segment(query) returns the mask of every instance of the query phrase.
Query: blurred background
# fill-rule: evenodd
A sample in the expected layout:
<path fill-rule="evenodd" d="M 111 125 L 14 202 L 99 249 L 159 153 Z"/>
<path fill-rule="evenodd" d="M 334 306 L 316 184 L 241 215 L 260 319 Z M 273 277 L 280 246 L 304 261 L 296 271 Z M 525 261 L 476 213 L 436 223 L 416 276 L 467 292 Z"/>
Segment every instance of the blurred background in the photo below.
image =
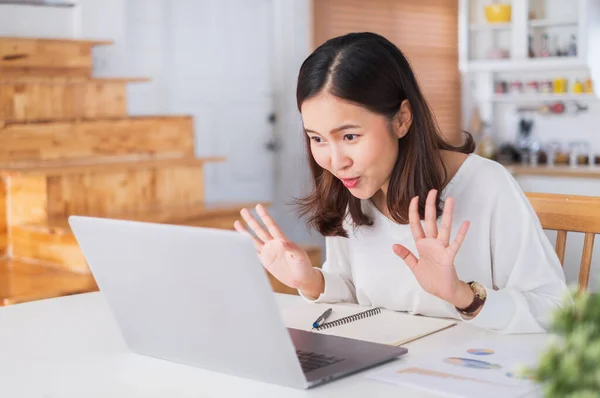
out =
<path fill-rule="evenodd" d="M 264 202 L 289 237 L 306 247 L 317 267 L 324 258 L 324 238 L 309 230 L 295 213 L 291 201 L 311 190 L 300 117 L 295 100 L 295 84 L 300 65 L 314 48 L 329 38 L 353 31 L 376 31 L 394 42 L 409 58 L 443 133 L 452 142 L 461 143 L 461 129 L 475 135 L 478 154 L 505 164 L 525 191 L 600 196 L 600 156 L 598 83 L 600 66 L 600 48 L 594 48 L 600 14 L 596 0 L 369 0 L 0 0 L 0 129 L 2 184 L 2 221 L 1 249 L 5 259 L 0 270 L 0 305 L 97 289 L 65 220 L 72 213 L 230 229 L 241 208 Z M 564 266 L 570 283 L 577 282 L 584 234 L 569 234 Z M 594 251 L 590 289 L 597 289 L 598 255 Z M 286 290 L 271 279 L 275 291 Z M 557 233 L 547 231 L 553 244 Z"/>

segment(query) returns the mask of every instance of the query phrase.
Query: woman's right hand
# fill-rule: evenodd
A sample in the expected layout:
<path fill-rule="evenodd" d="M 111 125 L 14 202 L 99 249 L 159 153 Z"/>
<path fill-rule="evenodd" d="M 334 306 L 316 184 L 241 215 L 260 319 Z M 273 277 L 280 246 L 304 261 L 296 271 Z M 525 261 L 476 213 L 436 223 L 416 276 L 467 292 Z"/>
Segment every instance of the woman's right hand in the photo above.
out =
<path fill-rule="evenodd" d="M 248 233 L 252 238 L 260 261 L 267 270 L 276 278 L 284 284 L 292 288 L 299 289 L 308 297 L 316 298 L 323 292 L 324 284 L 322 274 L 317 270 L 313 268 L 307 253 L 295 243 L 289 241 L 262 205 L 256 205 L 256 211 L 268 230 L 265 230 L 246 208 L 242 209 L 240 213 L 244 220 L 256 236 L 252 235 L 240 221 L 235 221 L 234 226 L 235 230 L 241 233 Z"/>

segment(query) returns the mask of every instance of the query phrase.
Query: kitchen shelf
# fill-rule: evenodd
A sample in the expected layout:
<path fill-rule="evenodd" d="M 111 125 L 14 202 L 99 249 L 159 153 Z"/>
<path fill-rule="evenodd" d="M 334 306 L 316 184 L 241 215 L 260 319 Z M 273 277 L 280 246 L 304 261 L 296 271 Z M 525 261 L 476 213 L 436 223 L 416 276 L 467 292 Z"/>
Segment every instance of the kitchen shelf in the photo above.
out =
<path fill-rule="evenodd" d="M 543 71 L 573 69 L 587 69 L 589 64 L 575 57 L 549 57 L 547 58 L 536 58 L 520 60 L 503 59 L 491 60 L 484 60 L 472 61 L 460 64 L 460 69 L 464 72 L 494 72 L 517 71 Z"/>
<path fill-rule="evenodd" d="M 559 177 L 568 177 L 591 178 L 600 178 L 600 166 L 596 165 L 582 165 L 578 166 L 560 165 L 556 165 L 552 166 L 548 165 L 543 165 L 533 166 L 517 164 L 508 164 L 503 166 L 514 176 L 536 176 Z"/>
<path fill-rule="evenodd" d="M 555 101 L 600 101 L 600 99 L 596 94 L 582 93 L 583 94 L 566 93 L 562 94 L 558 93 L 522 93 L 524 94 L 516 93 L 508 93 L 506 94 L 496 94 L 492 96 L 491 101 L 496 102 L 516 103 L 523 102 Z"/>
<path fill-rule="evenodd" d="M 68 8 L 75 7 L 76 3 L 68 1 L 48 0 L 0 0 L 0 5 L 8 5 L 31 6 L 47 7 Z"/>
<path fill-rule="evenodd" d="M 562 21 L 547 19 L 538 19 L 529 21 L 529 26 L 533 28 L 553 27 L 572 26 L 578 26 L 578 22 L 575 20 L 566 20 Z"/>
<path fill-rule="evenodd" d="M 486 23 L 482 24 L 472 24 L 469 26 L 469 30 L 473 32 L 478 31 L 495 31 L 508 30 L 512 27 L 511 23 Z"/>

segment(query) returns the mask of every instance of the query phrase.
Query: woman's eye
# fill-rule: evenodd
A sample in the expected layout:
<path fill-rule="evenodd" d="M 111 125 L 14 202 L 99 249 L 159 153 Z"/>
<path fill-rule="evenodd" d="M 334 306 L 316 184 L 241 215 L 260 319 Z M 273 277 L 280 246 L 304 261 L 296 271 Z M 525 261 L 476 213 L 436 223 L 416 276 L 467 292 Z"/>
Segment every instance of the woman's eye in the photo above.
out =
<path fill-rule="evenodd" d="M 350 141 L 355 139 L 359 136 L 356 134 L 345 134 L 344 136 L 344 140 L 346 140 Z"/>
<path fill-rule="evenodd" d="M 310 139 L 317 143 L 320 143 L 321 142 L 321 138 L 316 136 L 309 137 L 312 138 Z"/>

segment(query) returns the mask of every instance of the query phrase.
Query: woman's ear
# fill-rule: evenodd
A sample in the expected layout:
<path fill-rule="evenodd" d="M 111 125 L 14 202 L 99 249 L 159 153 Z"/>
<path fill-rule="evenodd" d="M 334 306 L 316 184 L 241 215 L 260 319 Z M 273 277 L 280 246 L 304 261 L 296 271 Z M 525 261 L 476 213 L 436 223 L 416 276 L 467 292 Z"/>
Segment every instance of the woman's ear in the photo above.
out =
<path fill-rule="evenodd" d="M 412 123 L 412 109 L 408 100 L 406 99 L 402 101 L 399 111 L 396 116 L 394 126 L 394 131 L 397 138 L 401 138 L 406 135 Z"/>

